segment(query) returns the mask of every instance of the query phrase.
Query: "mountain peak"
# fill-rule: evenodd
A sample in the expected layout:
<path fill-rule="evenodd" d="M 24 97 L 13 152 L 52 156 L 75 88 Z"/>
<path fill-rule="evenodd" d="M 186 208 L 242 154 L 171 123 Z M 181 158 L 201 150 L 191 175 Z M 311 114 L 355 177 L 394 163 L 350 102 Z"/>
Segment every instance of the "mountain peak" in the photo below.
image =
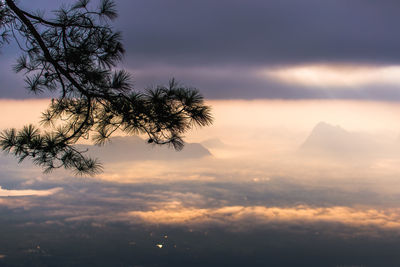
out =
<path fill-rule="evenodd" d="M 338 125 L 335 126 L 335 125 L 330 124 L 323 121 L 322 121 L 318 123 L 317 123 L 313 129 L 311 133 L 311 134 L 317 132 L 324 132 L 331 133 L 335 132 L 338 133 L 348 133 L 348 132 Z"/>
<path fill-rule="evenodd" d="M 361 134 L 349 132 L 337 125 L 335 126 L 325 122 L 319 122 L 313 129 L 300 148 L 300 151 L 310 155 L 318 155 L 316 156 L 324 155 L 345 157 L 359 155 L 370 151 L 375 146 L 374 141 Z"/>

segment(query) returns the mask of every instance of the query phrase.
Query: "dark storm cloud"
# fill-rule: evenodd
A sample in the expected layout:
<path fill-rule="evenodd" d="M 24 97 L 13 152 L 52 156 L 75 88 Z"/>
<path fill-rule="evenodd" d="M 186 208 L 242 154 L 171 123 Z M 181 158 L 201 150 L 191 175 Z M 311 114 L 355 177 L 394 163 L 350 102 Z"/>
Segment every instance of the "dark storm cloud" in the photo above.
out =
<path fill-rule="evenodd" d="M 400 20 L 397 14 L 400 3 L 393 1 L 332 1 L 304 0 L 300 1 L 278 0 L 263 1 L 259 0 L 247 1 L 229 0 L 215 1 L 211 0 L 199 1 L 153 0 L 151 1 L 118 1 L 121 16 L 117 24 L 123 30 L 130 60 L 137 66 L 158 62 L 181 65 L 254 65 L 287 64 L 321 61 L 356 61 L 373 63 L 380 62 L 398 62 L 400 58 L 399 46 L 400 39 L 395 33 Z"/>
<path fill-rule="evenodd" d="M 289 0 L 253 0 L 249 1 L 231 0 L 208 0 L 198 1 L 160 0 L 138 1 L 116 0 L 119 17 L 115 23 L 117 28 L 123 31 L 124 41 L 128 52 L 129 64 L 136 66 L 156 63 L 186 65 L 253 65 L 288 64 L 321 61 L 339 61 L 352 62 L 356 61 L 374 63 L 398 62 L 400 58 L 400 38 L 396 33 L 400 20 L 397 12 L 400 5 L 398 1 L 386 0 L 382 1 L 310 0 L 293 1 Z M 19 2 L 24 8 L 46 10 L 46 16 L 63 3 L 73 3 L 76 1 L 68 0 L 59 1 L 39 0 L 32 2 L 23 0 Z"/>
<path fill-rule="evenodd" d="M 399 2 L 390 0 L 382 1 L 309 0 L 295 1 L 285 0 L 253 1 L 225 0 L 216 1 L 212 0 L 197 1 L 159 0 L 139 1 L 116 0 L 119 16 L 114 25 L 123 32 L 124 42 L 127 52 L 122 66 L 132 71 L 138 89 L 157 83 L 166 83 L 169 78 L 175 77 L 189 85 L 198 87 L 207 98 L 242 98 L 246 99 L 265 98 L 299 99 L 318 98 L 370 99 L 377 100 L 399 100 L 398 87 L 389 88 L 373 87 L 350 91 L 300 87 L 296 85 L 284 85 L 270 80 L 254 77 L 253 71 L 260 68 L 315 63 L 387 64 L 397 64 L 400 60 L 400 38 L 396 33 L 396 28 L 400 23 L 400 18 L 397 13 L 400 6 Z M 11 74 L 9 61 L 17 56 L 16 49 L 11 49 L 0 55 L 0 98 L 21 98 L 32 97 L 23 89 L 21 78 Z M 37 9 L 53 10 L 62 3 L 72 3 L 72 0 L 58 1 L 41 0 L 33 2 L 23 0 L 21 5 L 28 10 Z M 224 74 L 219 74 L 214 70 L 228 71 Z M 200 72 L 198 68 L 208 69 L 208 72 Z"/>

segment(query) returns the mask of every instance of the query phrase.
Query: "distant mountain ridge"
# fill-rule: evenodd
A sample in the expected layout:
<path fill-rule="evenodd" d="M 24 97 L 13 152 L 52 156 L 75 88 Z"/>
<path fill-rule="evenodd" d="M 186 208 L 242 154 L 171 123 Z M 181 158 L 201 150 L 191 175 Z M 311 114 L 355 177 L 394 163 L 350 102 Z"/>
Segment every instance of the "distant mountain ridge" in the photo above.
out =
<path fill-rule="evenodd" d="M 151 145 L 141 138 L 137 136 L 126 136 L 124 137 L 114 137 L 110 138 L 110 142 L 103 146 L 83 145 L 78 146 L 82 149 L 88 149 L 88 153 L 90 156 L 99 158 L 102 162 L 132 161 L 141 160 L 180 160 L 198 158 L 206 157 L 211 155 L 210 151 L 200 144 L 196 143 L 186 143 L 182 151 L 176 151 L 172 148 L 165 146 Z"/>

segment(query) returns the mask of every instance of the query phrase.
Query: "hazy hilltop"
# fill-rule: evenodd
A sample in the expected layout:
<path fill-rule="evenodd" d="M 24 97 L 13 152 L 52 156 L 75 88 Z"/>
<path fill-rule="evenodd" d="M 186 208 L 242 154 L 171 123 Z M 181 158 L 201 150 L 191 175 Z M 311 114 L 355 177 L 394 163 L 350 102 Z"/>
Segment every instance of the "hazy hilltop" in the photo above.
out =
<path fill-rule="evenodd" d="M 211 152 L 199 143 L 186 143 L 182 151 L 175 151 L 174 149 L 167 146 L 161 146 L 149 144 L 143 139 L 137 136 L 127 136 L 123 137 L 112 137 L 108 143 L 103 146 L 84 145 L 80 145 L 80 148 L 89 150 L 88 153 L 92 156 L 100 159 L 105 162 L 127 161 L 138 160 L 180 160 L 198 158 L 206 157 L 207 156 L 211 156 Z"/>
<path fill-rule="evenodd" d="M 347 158 L 352 157 L 364 158 L 365 157 L 385 157 L 400 156 L 400 148 L 399 143 L 394 140 L 383 140 L 375 136 L 360 132 L 350 132 L 337 125 L 335 126 L 325 122 L 319 122 L 313 129 L 302 145 L 300 146 L 299 151 L 302 155 L 313 156 L 323 156 Z"/>
<path fill-rule="evenodd" d="M 228 146 L 218 138 L 210 138 L 212 139 L 208 139 L 201 142 L 201 145 L 205 146 L 207 148 L 224 148 Z"/>

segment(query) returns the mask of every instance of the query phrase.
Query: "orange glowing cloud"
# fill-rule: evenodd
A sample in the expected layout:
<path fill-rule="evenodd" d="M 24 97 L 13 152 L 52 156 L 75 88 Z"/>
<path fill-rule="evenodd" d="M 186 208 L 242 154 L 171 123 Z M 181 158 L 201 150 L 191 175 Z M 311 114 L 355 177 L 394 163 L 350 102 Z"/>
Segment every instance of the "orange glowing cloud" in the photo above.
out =
<path fill-rule="evenodd" d="M 292 207 L 241 206 L 229 206 L 218 208 L 197 208 L 183 207 L 178 201 L 165 204 L 166 208 L 162 208 L 148 211 L 133 211 L 129 212 L 129 216 L 146 223 L 157 224 L 165 224 L 192 225 L 208 223 L 228 224 L 243 223 L 248 222 L 252 224 L 285 223 L 335 223 L 358 227 L 367 226 L 373 226 L 383 228 L 400 229 L 400 216 L 397 210 L 382 210 L 370 208 L 362 209 L 341 206 L 327 207 L 313 207 L 301 205 Z"/>

